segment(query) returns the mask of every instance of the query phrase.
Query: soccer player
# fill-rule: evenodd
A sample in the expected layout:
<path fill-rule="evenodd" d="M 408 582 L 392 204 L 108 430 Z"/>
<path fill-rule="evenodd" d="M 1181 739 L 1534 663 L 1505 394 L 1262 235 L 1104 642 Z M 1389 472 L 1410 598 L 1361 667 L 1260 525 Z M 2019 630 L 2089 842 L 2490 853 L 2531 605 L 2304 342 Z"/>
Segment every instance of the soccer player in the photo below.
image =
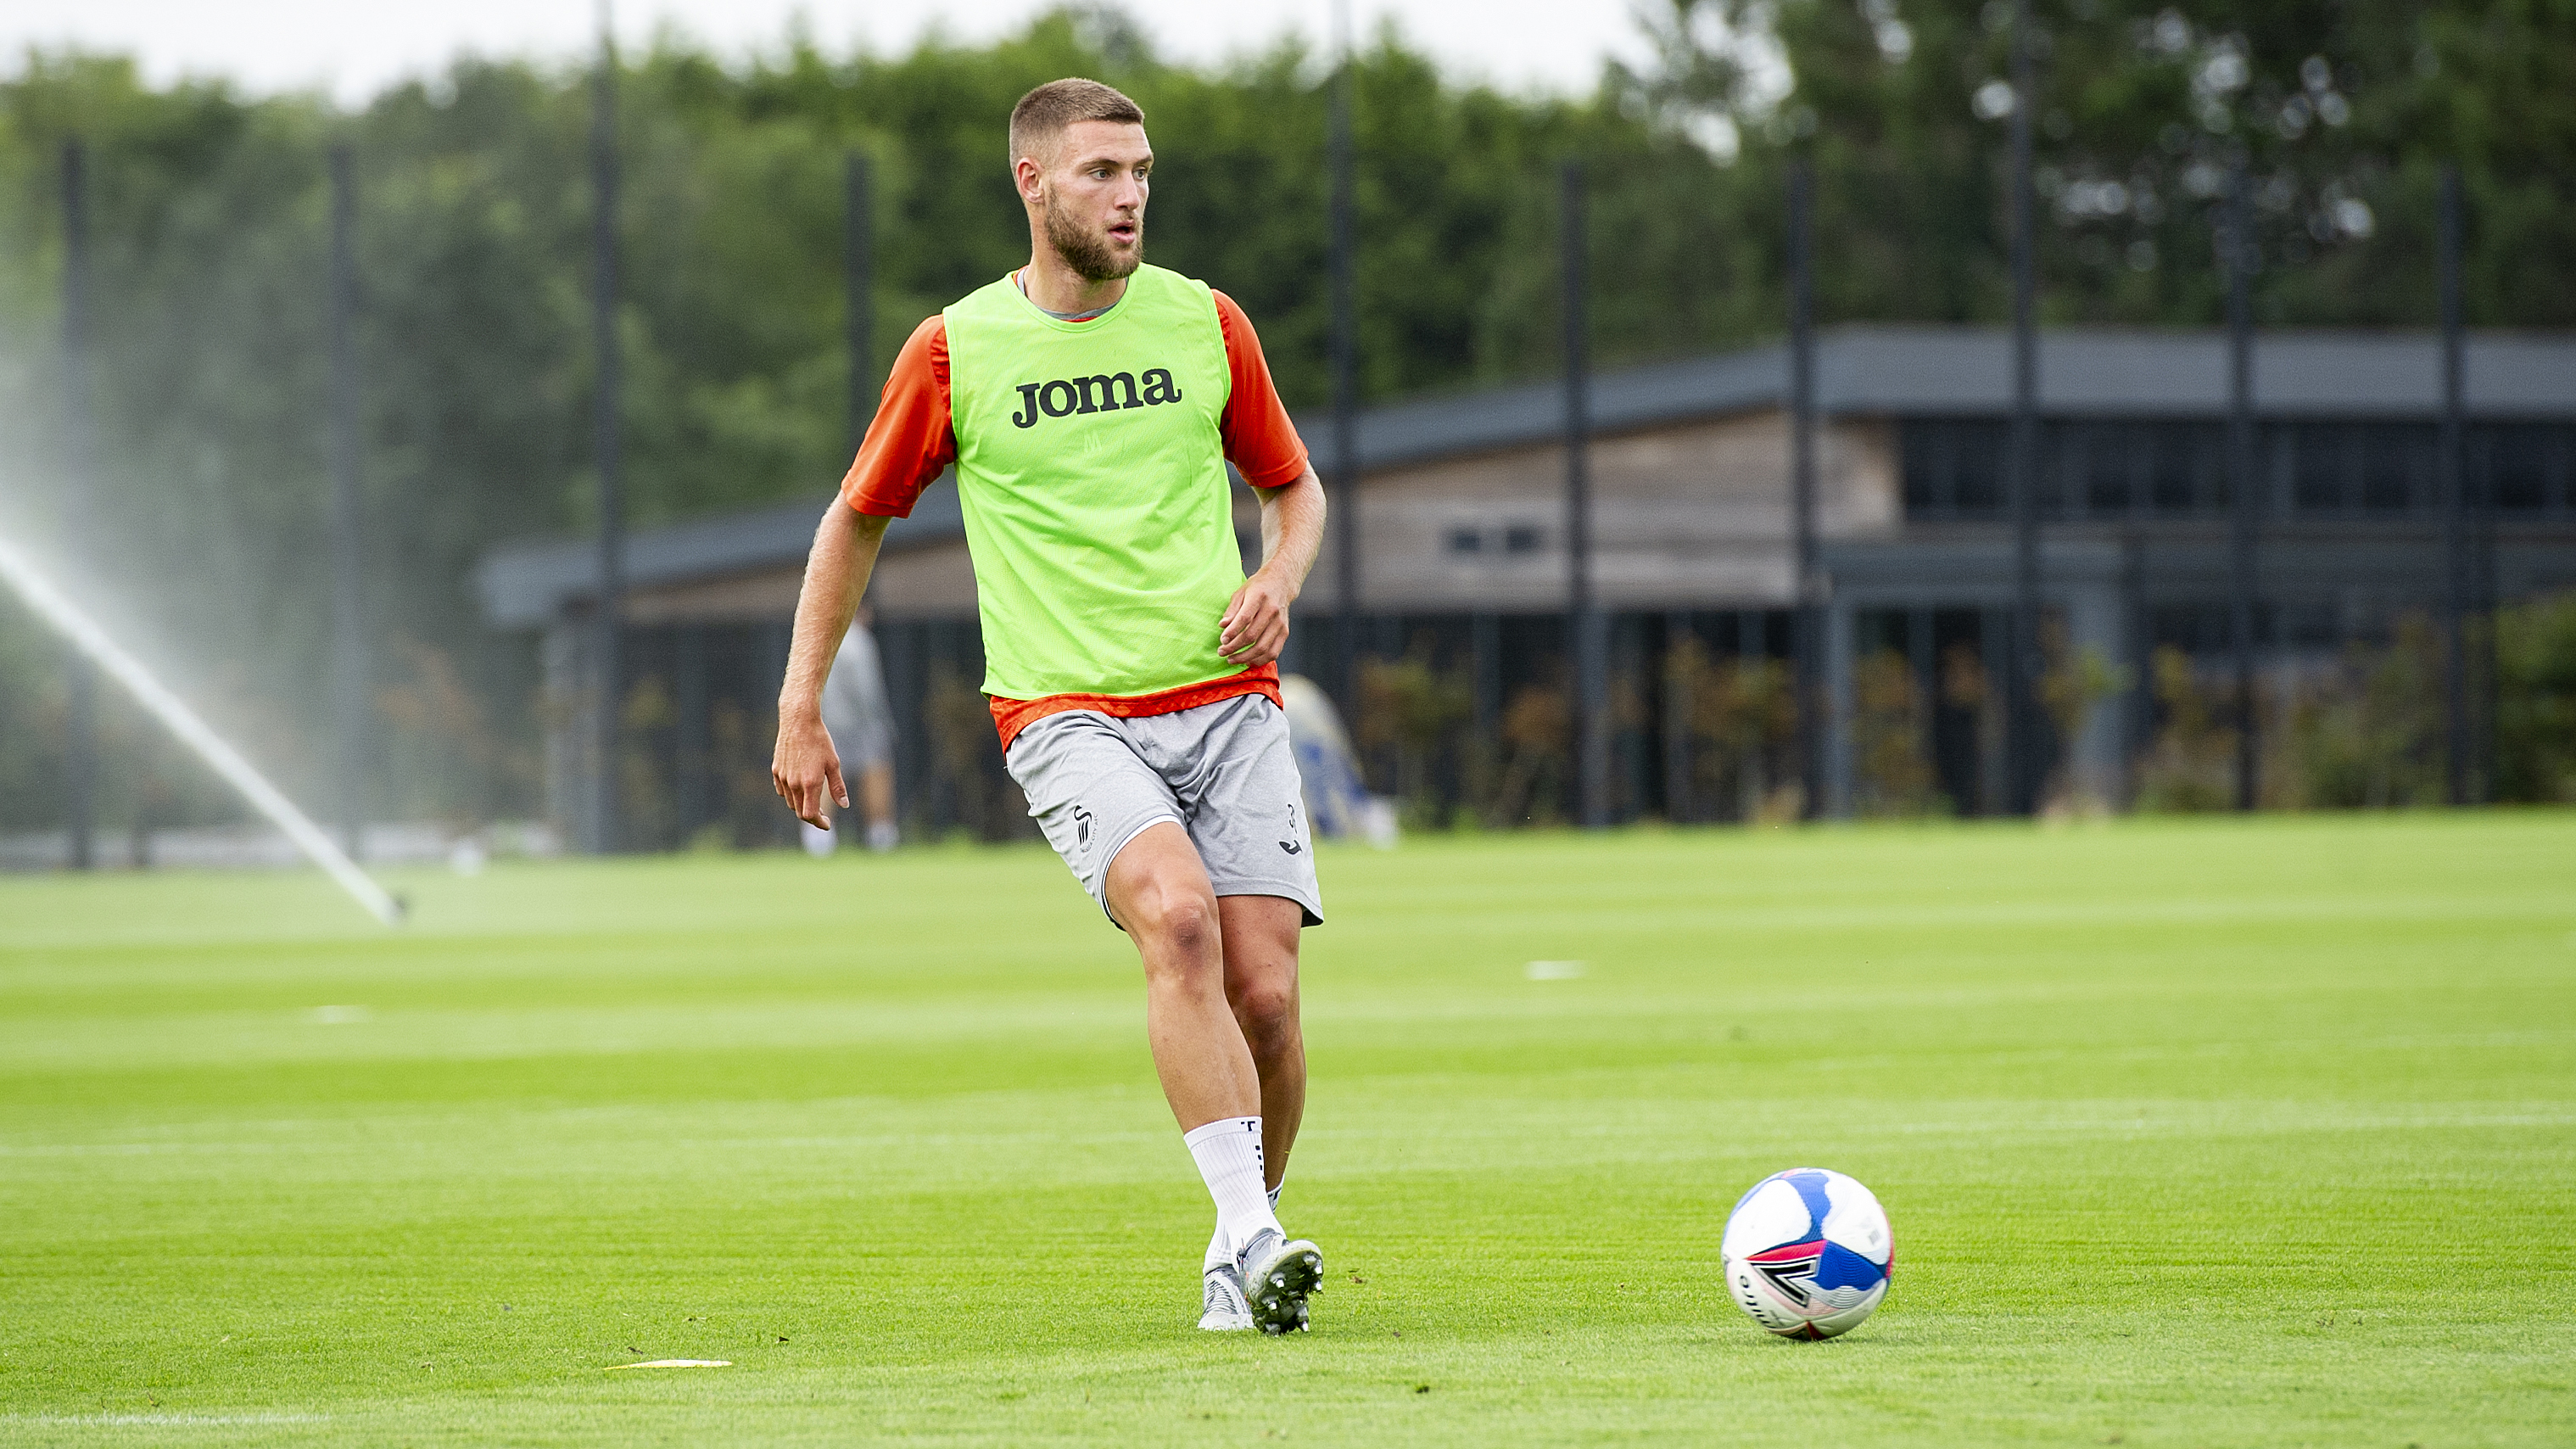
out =
<path fill-rule="evenodd" d="M 1159 1080 L 1217 1209 L 1202 1269 L 1202 1329 L 1303 1329 L 1322 1255 L 1280 1228 L 1275 1206 L 1306 1095 L 1296 973 L 1301 927 L 1321 923 L 1321 901 L 1275 667 L 1289 632 L 1289 610 L 1317 554 L 1325 511 L 1323 490 L 1278 398 L 1252 326 L 1229 297 L 1141 260 L 1153 155 L 1138 106 L 1110 86 L 1071 77 L 1029 91 L 1009 118 L 1009 158 L 1032 238 L 1028 265 L 971 293 L 915 330 L 892 369 L 880 411 L 811 549 L 780 706 L 774 786 L 803 820 L 822 826 L 850 797 L 817 703 L 834 649 L 867 583 L 885 527 L 953 462 L 977 584 L 990 704 L 1009 768 L 1049 842 L 1138 951 L 1146 980 L 1147 1030 Z M 1246 579 L 1230 520 L 1228 460 L 1261 498 L 1263 563 Z"/>

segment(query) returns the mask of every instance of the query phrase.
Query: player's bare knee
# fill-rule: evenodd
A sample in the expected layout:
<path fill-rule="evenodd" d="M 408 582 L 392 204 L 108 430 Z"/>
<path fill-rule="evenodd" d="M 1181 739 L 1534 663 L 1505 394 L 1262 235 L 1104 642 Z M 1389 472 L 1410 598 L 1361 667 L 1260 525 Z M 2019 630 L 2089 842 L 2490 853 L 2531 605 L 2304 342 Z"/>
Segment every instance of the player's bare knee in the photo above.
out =
<path fill-rule="evenodd" d="M 1181 885 L 1152 882 L 1139 892 L 1123 914 L 1129 930 L 1160 949 L 1155 953 L 1198 970 L 1211 966 L 1221 970 L 1221 937 L 1215 900 L 1204 892 Z"/>
<path fill-rule="evenodd" d="M 1259 977 L 1234 987 L 1229 993 L 1230 1003 L 1248 1044 L 1256 1054 L 1285 1047 L 1297 1035 L 1298 995 L 1293 977 L 1282 974 Z"/>

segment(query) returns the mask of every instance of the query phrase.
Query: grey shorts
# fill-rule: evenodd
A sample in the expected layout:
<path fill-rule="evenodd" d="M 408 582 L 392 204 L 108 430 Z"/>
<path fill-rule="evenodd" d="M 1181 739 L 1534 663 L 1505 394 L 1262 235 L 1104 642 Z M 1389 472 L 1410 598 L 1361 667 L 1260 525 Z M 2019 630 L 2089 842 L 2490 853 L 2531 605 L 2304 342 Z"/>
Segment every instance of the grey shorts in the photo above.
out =
<path fill-rule="evenodd" d="M 882 720 L 871 719 L 845 733 L 838 729 L 832 730 L 833 739 L 841 758 L 845 773 L 892 763 L 894 739 L 890 726 Z"/>
<path fill-rule="evenodd" d="M 1118 851 L 1150 825 L 1171 820 L 1186 829 L 1219 896 L 1274 895 L 1298 902 L 1306 926 L 1322 924 L 1320 893 L 1285 714 L 1263 695 L 1244 695 L 1168 714 L 1122 719 L 1086 709 L 1047 716 L 1020 731 L 1005 759 L 1048 841 L 1106 913 L 1105 878 Z"/>

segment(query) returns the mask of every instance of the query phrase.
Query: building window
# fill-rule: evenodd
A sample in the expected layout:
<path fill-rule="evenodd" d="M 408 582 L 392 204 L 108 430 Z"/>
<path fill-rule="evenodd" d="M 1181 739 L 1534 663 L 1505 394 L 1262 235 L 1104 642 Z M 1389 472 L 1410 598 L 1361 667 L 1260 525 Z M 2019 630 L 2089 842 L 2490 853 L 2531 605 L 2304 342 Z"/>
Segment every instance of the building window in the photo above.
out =
<path fill-rule="evenodd" d="M 2000 512 L 2004 504 L 2006 455 L 2009 431 L 2004 425 L 1958 424 L 1952 454 L 1955 509 L 1963 515 L 1990 515 Z"/>
<path fill-rule="evenodd" d="M 1502 526 L 1452 525 L 1442 531 L 1442 549 L 1447 555 L 1474 560 L 1488 559 L 1495 555 L 1518 556 L 1538 553 L 1545 545 L 1545 531 L 1539 524 L 1514 523 Z"/>
<path fill-rule="evenodd" d="M 2187 514 L 2208 509 L 2219 500 L 2217 446 L 2223 439 L 2211 436 L 2214 430 L 2201 425 L 2169 423 L 2148 427 L 2148 447 L 2143 450 L 2150 458 L 2149 501 L 2154 511 L 2164 514 Z"/>
<path fill-rule="evenodd" d="M 2576 428 L 2560 425 L 2504 424 L 2470 428 L 2467 440 L 2467 468 L 2472 498 L 2484 498 L 2501 514 L 2522 514 L 2576 510 L 2576 495 L 2570 487 L 2571 462 L 2576 462 Z"/>
<path fill-rule="evenodd" d="M 2075 442 L 2069 453 L 2082 459 L 2084 481 L 2082 496 L 2085 510 L 2096 515 L 2118 515 L 2130 512 L 2137 490 L 2143 426 L 2124 424 L 2103 424 L 2069 429 Z"/>
<path fill-rule="evenodd" d="M 2346 479 L 2351 472 L 2348 430 L 2316 422 L 2290 425 L 2292 498 L 2295 510 L 2308 513 L 2341 511 L 2346 505 Z"/>
<path fill-rule="evenodd" d="M 2036 489 L 2043 515 L 2051 519 L 2220 516 L 2229 510 L 2226 425 L 2213 421 L 2056 419 L 2043 424 Z M 2418 517 L 2442 509 L 2438 427 L 2433 423 L 2299 419 L 2259 424 L 2252 481 L 2263 512 L 2316 516 Z M 2008 424 L 1982 420 L 1920 419 L 1901 424 L 1900 455 L 1907 517 L 1916 519 L 1999 518 L 2008 513 L 2006 458 Z M 2467 431 L 2464 465 L 2468 499 L 2508 516 L 2576 512 L 2576 427 L 2562 423 L 2477 424 Z"/>
<path fill-rule="evenodd" d="M 2431 439 L 2419 436 L 2429 430 L 2405 425 L 2369 425 L 2361 447 L 2361 507 L 2370 513 L 2403 513 L 2421 503 L 2438 504 L 2432 475 Z"/>
<path fill-rule="evenodd" d="M 1923 518 L 1990 517 L 2000 513 L 2004 500 L 2004 463 L 2008 431 L 2006 425 L 1989 420 L 1910 420 L 1903 425 L 1901 442 L 1904 494 L 1909 515 Z"/>

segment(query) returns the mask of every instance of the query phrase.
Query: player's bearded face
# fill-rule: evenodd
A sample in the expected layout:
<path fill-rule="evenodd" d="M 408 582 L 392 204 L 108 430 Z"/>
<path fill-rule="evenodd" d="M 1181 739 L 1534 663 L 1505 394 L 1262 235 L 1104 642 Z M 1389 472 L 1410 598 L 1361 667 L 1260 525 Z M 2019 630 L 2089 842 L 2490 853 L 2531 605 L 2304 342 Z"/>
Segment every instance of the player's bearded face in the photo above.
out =
<path fill-rule="evenodd" d="M 1141 264 L 1143 251 L 1141 206 L 1132 210 L 1107 206 L 1103 197 L 1050 184 L 1046 190 L 1044 219 L 1048 241 L 1074 272 L 1093 283 L 1129 277 Z"/>

